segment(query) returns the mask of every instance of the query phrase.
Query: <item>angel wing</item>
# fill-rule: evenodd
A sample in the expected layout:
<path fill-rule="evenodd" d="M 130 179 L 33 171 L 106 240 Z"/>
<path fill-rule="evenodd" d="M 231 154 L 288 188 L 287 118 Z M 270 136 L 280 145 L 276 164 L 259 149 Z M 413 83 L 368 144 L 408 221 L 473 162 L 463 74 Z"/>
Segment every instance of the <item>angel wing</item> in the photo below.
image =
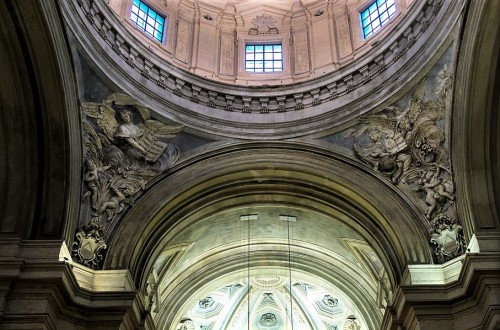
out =
<path fill-rule="evenodd" d="M 97 119 L 97 123 L 103 130 L 108 138 L 112 141 L 114 141 L 114 137 L 118 126 L 115 115 L 115 111 L 109 106 L 105 104 L 96 103 L 90 102 L 82 102 L 81 107 L 85 114 L 90 117 Z"/>
<path fill-rule="evenodd" d="M 395 117 L 389 117 L 384 114 L 380 114 L 376 115 L 369 115 L 360 117 L 360 124 L 363 126 L 355 132 L 352 136 L 358 137 L 368 130 L 376 130 L 385 133 L 389 133 L 393 132 L 396 128 L 397 123 Z"/>
<path fill-rule="evenodd" d="M 99 151 L 100 150 L 102 149 L 102 145 L 101 140 L 95 131 L 91 124 L 85 121 L 83 124 L 84 129 L 93 141 Z"/>
<path fill-rule="evenodd" d="M 150 120 L 145 120 L 145 125 L 148 130 L 149 131 L 154 135 L 159 137 L 168 138 L 172 138 L 176 136 L 174 135 L 181 131 L 184 126 L 180 125 L 168 125 L 158 121 L 149 119 Z"/>

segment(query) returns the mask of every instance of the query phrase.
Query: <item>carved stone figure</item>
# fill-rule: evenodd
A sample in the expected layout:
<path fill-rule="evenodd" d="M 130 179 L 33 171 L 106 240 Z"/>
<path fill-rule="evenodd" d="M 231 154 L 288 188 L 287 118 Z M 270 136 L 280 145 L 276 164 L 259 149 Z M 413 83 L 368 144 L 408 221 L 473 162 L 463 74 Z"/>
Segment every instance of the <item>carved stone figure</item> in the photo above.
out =
<path fill-rule="evenodd" d="M 413 189 L 417 191 L 421 190 L 426 192 L 425 201 L 428 206 L 427 211 L 424 213 L 429 220 L 436 209 L 438 207 L 438 203 L 442 203 L 447 201 L 454 202 L 454 196 L 452 195 L 454 192 L 454 186 L 452 181 L 444 178 L 440 177 L 440 167 L 438 167 L 434 170 L 430 169 L 422 173 L 420 180 L 418 180 L 418 186 Z"/>
<path fill-rule="evenodd" d="M 170 148 L 166 140 L 173 137 L 181 130 L 182 126 L 167 125 L 151 118 L 149 110 L 126 95 L 118 94 L 113 94 L 101 103 L 82 102 L 82 110 L 87 116 L 95 121 L 84 121 L 85 141 L 85 167 L 83 179 L 86 184 L 87 190 L 83 195 L 84 202 L 90 196 L 90 205 L 93 210 L 92 217 L 97 220 L 102 218 L 106 221 L 111 221 L 125 208 L 125 204 L 131 204 L 131 198 L 138 192 L 144 189 L 147 182 L 152 178 L 165 170 L 176 161 L 178 154 L 177 148 Z M 133 121 L 133 110 L 140 114 L 142 121 L 138 123 Z M 117 121 L 117 111 L 120 117 Z"/>
<path fill-rule="evenodd" d="M 114 221 L 127 205 L 133 203 L 132 199 L 139 191 L 144 190 L 147 183 L 154 177 L 167 170 L 178 159 L 178 149 L 168 144 L 167 140 L 174 137 L 183 127 L 179 125 L 168 125 L 151 118 L 149 110 L 128 96 L 121 94 L 112 94 L 101 103 L 81 102 L 81 109 L 86 116 L 83 122 L 84 136 L 84 156 L 85 162 L 82 178 L 86 188 L 82 197 L 83 204 L 90 200 L 90 212 L 86 212 L 90 217 L 89 223 L 80 228 L 75 237 L 75 244 L 73 248 L 73 256 L 76 261 L 94 268 L 99 268 L 102 262 L 103 254 L 106 244 L 102 236 L 107 222 Z M 134 113 L 139 114 L 142 120 L 138 122 L 133 120 Z"/>
<path fill-rule="evenodd" d="M 434 90 L 433 99 L 426 99 L 426 91 L 429 81 L 425 78 L 418 84 L 404 111 L 394 106 L 389 106 L 379 114 L 365 116 L 361 118 L 359 127 L 349 130 L 348 134 L 354 137 L 356 141 L 353 146 L 355 155 L 374 169 L 388 176 L 394 184 L 405 183 L 416 184 L 415 191 L 422 191 L 426 193 L 425 200 L 427 207 L 425 214 L 429 219 L 439 203 L 445 200 L 453 201 L 453 195 L 454 190 L 451 175 L 446 180 L 438 168 L 445 168 L 448 161 L 448 154 L 444 146 L 445 135 L 438 122 L 443 119 L 446 108 L 446 99 L 447 91 L 451 86 L 452 76 L 445 65 L 438 75 Z M 421 177 L 416 177 L 417 171 Z"/>
<path fill-rule="evenodd" d="M 444 214 L 440 214 L 435 217 L 431 221 L 433 228 L 430 233 L 431 237 L 430 242 L 435 248 L 434 250 L 439 262 L 443 263 L 456 257 L 464 253 L 466 249 L 466 245 L 462 227 L 454 220 L 453 220 L 448 216 Z"/>
<path fill-rule="evenodd" d="M 76 240 L 73 244 L 71 253 L 73 258 L 78 262 L 88 267 L 95 269 L 99 269 L 102 267 L 102 263 L 104 259 L 104 252 L 107 247 L 102 236 L 102 228 L 99 222 L 95 221 L 91 221 L 89 224 L 81 226 L 77 231 L 75 236 Z"/>

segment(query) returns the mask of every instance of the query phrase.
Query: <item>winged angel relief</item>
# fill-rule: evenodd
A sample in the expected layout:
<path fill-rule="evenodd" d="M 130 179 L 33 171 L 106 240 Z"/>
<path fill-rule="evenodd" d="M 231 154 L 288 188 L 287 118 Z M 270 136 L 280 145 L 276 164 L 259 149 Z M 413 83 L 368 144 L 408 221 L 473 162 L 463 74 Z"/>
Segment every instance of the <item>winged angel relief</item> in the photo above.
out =
<path fill-rule="evenodd" d="M 385 175 L 395 184 L 399 185 L 403 191 L 412 191 L 431 226 L 430 241 L 435 249 L 435 253 L 439 262 L 445 262 L 463 253 L 466 247 L 462 228 L 456 219 L 456 211 L 453 205 L 455 188 L 448 155 L 445 145 L 445 134 L 441 126 L 444 121 L 453 77 L 446 64 L 438 74 L 434 83 L 424 79 L 417 85 L 404 111 L 392 105 L 379 114 L 362 117 L 360 126 L 346 132 L 355 138 L 354 152 L 357 157 L 375 170 Z M 426 96 L 427 90 L 432 90 L 434 95 Z"/>
<path fill-rule="evenodd" d="M 445 147 L 445 135 L 439 123 L 443 121 L 446 110 L 447 94 L 452 84 L 452 75 L 445 65 L 437 76 L 432 96 L 426 97 L 427 88 L 431 85 L 428 79 L 424 79 L 416 86 L 415 91 L 408 103 L 406 109 L 402 110 L 395 106 L 389 106 L 382 113 L 361 117 L 361 126 L 347 132 L 355 138 L 354 151 L 357 157 L 377 171 L 385 175 L 395 184 L 410 185 L 414 191 L 418 192 L 425 203 L 425 216 L 430 219 L 436 212 L 442 212 L 454 202 L 454 185 L 449 165 L 448 153 Z"/>
<path fill-rule="evenodd" d="M 125 208 L 125 204 L 131 204 L 130 198 L 139 191 L 145 188 L 145 184 L 153 177 L 169 168 L 178 159 L 178 150 L 170 146 L 166 140 L 175 137 L 183 127 L 179 125 L 168 125 L 151 118 L 149 110 L 126 95 L 118 94 L 113 94 L 101 103 L 81 102 L 81 108 L 85 115 L 93 120 L 84 121 L 85 141 L 85 161 L 84 180 L 87 189 L 83 195 L 84 201 L 90 199 L 93 221 L 100 220 L 111 221 Z M 143 121 L 134 121 L 134 114 L 139 114 Z"/>

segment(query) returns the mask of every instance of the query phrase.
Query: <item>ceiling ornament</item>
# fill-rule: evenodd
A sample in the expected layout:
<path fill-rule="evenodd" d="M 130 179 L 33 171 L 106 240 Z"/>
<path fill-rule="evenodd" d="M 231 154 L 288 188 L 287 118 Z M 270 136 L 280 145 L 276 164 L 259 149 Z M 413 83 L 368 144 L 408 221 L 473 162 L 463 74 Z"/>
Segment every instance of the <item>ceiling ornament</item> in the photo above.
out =
<path fill-rule="evenodd" d="M 146 185 L 150 180 L 169 169 L 176 161 L 179 155 L 178 149 L 168 142 L 182 130 L 183 126 L 165 124 L 152 118 L 149 109 L 139 104 L 127 95 L 119 94 L 113 94 L 100 103 L 88 102 L 81 102 L 81 110 L 84 116 L 83 125 L 84 156 L 83 179 L 85 190 L 82 197 L 83 208 L 90 219 L 88 226 L 98 226 L 103 232 L 110 223 L 114 223 L 126 207 L 133 204 L 132 200 L 140 191 L 144 190 Z M 80 262 L 80 258 L 75 259 Z"/>
<path fill-rule="evenodd" d="M 266 106 L 261 100 L 259 92 L 243 92 L 233 91 L 226 93 L 222 90 L 215 90 L 210 86 L 201 84 L 195 79 L 184 76 L 176 76 L 176 71 L 168 63 L 156 64 L 153 55 L 136 46 L 128 36 L 120 34 L 118 30 L 111 29 L 101 32 L 103 26 L 113 26 L 114 15 L 105 11 L 90 0 L 79 0 L 78 4 L 81 15 L 97 33 L 93 34 L 103 42 L 109 45 L 120 59 L 116 64 L 126 66 L 138 72 L 141 80 L 147 79 L 155 83 L 162 88 L 182 98 L 210 107 L 249 114 L 261 113 L 261 109 Z M 330 79 L 323 80 L 324 83 L 302 93 L 304 97 L 296 98 L 296 93 L 285 94 L 281 92 L 276 95 L 270 95 L 266 94 L 268 107 L 264 114 L 299 110 L 333 101 L 361 87 L 393 65 L 417 42 L 436 15 L 438 10 L 441 6 L 442 1 L 435 4 L 427 3 L 421 8 L 419 15 L 413 15 L 417 18 L 398 36 L 392 44 L 384 49 L 371 61 L 361 66 Z M 276 19 L 271 16 L 263 14 L 255 17 L 252 21 L 253 26 L 249 30 L 248 34 L 268 34 L 279 33 L 276 25 Z M 215 99 L 209 95 L 218 95 Z M 245 103 L 243 98 L 249 99 Z"/>
<path fill-rule="evenodd" d="M 253 26 L 259 29 L 263 29 L 265 28 L 267 29 L 272 27 L 276 27 L 276 19 L 269 15 L 261 14 L 263 15 L 257 16 L 252 20 L 252 22 Z"/>

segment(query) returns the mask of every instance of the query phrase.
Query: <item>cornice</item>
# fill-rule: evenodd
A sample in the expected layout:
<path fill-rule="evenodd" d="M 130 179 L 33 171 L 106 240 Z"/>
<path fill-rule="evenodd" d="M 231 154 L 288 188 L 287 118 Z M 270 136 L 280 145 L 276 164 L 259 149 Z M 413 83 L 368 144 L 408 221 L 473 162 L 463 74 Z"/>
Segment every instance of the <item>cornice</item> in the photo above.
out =
<path fill-rule="evenodd" d="M 147 105 L 159 115 L 198 130 L 233 137 L 249 139 L 274 139 L 289 138 L 314 133 L 340 125 L 382 104 L 403 88 L 405 84 L 426 66 L 442 45 L 460 16 L 463 4 L 456 2 L 447 2 L 432 0 L 414 5 L 407 14 L 407 19 L 402 21 L 368 53 L 341 70 L 307 82 L 271 88 L 254 88 L 231 85 L 209 81 L 179 69 L 158 56 L 138 41 L 131 32 L 121 25 L 120 21 L 101 0 L 60 1 L 63 14 L 70 29 L 75 35 L 82 50 L 94 63 L 116 86 Z"/>

